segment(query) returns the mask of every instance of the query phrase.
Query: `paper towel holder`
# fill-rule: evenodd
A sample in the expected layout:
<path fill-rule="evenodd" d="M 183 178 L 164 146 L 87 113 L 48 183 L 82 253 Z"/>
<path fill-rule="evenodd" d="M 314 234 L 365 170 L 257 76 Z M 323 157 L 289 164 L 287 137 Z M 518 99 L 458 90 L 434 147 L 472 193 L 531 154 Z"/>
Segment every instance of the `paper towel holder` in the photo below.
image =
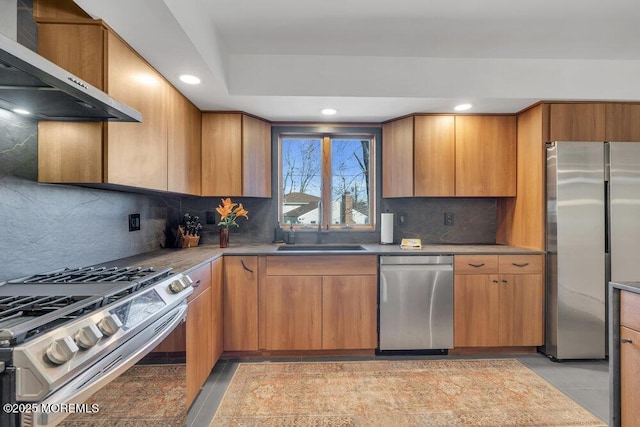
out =
<path fill-rule="evenodd" d="M 390 245 L 393 244 L 393 238 L 394 214 L 391 212 L 381 213 L 381 217 L 380 238 L 380 244 Z"/>

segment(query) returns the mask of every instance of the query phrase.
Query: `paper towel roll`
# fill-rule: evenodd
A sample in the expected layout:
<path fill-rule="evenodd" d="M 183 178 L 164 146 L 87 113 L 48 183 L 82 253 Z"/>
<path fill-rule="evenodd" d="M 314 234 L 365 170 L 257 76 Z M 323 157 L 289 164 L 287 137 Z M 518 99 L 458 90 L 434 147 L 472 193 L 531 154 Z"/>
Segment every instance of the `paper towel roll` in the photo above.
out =
<path fill-rule="evenodd" d="M 381 244 L 393 244 L 393 237 L 394 213 L 381 213 L 381 225 L 380 230 L 381 234 L 380 241 Z"/>

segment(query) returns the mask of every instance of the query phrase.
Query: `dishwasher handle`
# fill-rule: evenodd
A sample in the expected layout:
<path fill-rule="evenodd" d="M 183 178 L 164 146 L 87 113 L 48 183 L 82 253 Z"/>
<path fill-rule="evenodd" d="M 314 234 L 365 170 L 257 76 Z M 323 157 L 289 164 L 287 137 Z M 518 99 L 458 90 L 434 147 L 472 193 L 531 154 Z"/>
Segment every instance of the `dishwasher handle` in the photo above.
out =
<path fill-rule="evenodd" d="M 414 271 L 453 271 L 453 265 L 449 264 L 437 264 L 409 265 L 406 264 L 402 265 L 380 265 L 380 272 Z"/>

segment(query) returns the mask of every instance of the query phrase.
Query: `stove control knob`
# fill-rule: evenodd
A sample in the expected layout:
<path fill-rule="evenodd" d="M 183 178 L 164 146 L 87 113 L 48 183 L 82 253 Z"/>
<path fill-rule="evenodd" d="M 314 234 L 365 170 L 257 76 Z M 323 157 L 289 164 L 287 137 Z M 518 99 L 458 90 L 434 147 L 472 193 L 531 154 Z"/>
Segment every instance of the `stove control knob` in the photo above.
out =
<path fill-rule="evenodd" d="M 122 327 L 122 323 L 116 314 L 109 314 L 108 316 L 100 320 L 97 325 L 98 329 L 106 336 L 110 336 L 114 334 Z"/>
<path fill-rule="evenodd" d="M 175 294 L 176 294 L 182 291 L 191 286 L 192 286 L 193 282 L 191 278 L 187 275 L 173 281 L 168 287 L 170 291 L 171 292 Z"/>
<path fill-rule="evenodd" d="M 84 349 L 88 349 L 92 347 L 103 337 L 103 333 L 99 330 L 97 326 L 93 324 L 91 324 L 85 327 L 84 327 L 77 332 L 74 337 L 76 343 L 80 348 Z"/>
<path fill-rule="evenodd" d="M 59 339 L 50 344 L 46 351 L 46 355 L 48 360 L 52 363 L 57 365 L 61 365 L 65 363 L 71 359 L 79 349 L 78 347 L 70 336 L 69 336 Z"/>

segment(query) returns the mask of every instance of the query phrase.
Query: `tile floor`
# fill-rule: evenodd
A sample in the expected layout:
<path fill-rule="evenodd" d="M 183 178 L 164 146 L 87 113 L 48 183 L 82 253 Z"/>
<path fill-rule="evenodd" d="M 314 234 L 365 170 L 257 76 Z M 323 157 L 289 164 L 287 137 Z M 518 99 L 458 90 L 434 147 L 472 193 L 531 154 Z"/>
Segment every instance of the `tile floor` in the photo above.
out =
<path fill-rule="evenodd" d="M 582 406 L 604 421 L 608 423 L 609 411 L 609 383 L 608 362 L 599 360 L 591 361 L 575 361 L 553 362 L 541 354 L 531 354 L 529 355 L 511 355 L 489 356 L 485 357 L 514 357 L 530 368 Z M 241 360 L 220 360 L 216 365 L 189 412 L 187 423 L 188 427 L 208 427 L 237 367 Z M 419 358 L 439 358 L 443 356 L 376 356 L 377 359 Z M 315 359 L 305 358 L 306 361 L 315 360 L 323 361 L 330 360 L 367 360 L 373 358 L 319 358 Z M 292 359 L 276 359 L 273 361 L 301 361 L 301 357 Z M 247 362 L 265 361 L 265 359 L 251 359 Z M 479 356 L 466 356 L 471 359 Z M 455 356 L 445 356 L 451 358 Z"/>

